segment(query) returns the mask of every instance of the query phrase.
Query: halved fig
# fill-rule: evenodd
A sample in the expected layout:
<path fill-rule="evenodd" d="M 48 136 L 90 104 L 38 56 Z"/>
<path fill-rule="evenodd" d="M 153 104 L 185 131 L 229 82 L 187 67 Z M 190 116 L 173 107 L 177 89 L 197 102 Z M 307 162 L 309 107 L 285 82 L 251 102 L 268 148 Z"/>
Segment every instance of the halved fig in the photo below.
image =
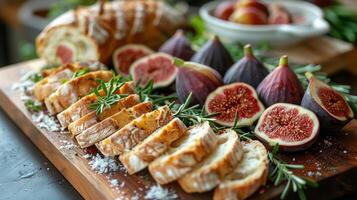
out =
<path fill-rule="evenodd" d="M 328 85 L 318 79 L 310 73 L 306 73 L 309 80 L 309 85 L 303 97 L 301 105 L 306 108 L 314 112 L 318 117 L 321 123 L 321 128 L 324 133 L 336 133 L 342 129 L 350 120 L 354 118 L 354 114 L 351 108 L 343 96 L 337 92 Z"/>
<path fill-rule="evenodd" d="M 116 72 L 124 75 L 128 75 L 129 73 L 130 66 L 136 61 L 141 58 L 151 54 L 155 52 L 154 51 L 144 45 L 136 44 L 129 44 L 121 47 L 115 50 L 113 54 L 113 60 L 114 68 Z"/>
<path fill-rule="evenodd" d="M 311 111 L 304 108 L 300 106 L 291 104 L 283 103 L 278 103 L 271 106 L 265 110 L 259 120 L 255 129 L 255 133 L 258 138 L 262 141 L 268 144 L 274 146 L 277 142 L 281 150 L 287 151 L 299 151 L 304 150 L 311 146 L 316 140 L 318 136 L 319 130 L 319 122 L 317 116 Z"/>
<path fill-rule="evenodd" d="M 217 113 L 215 117 L 216 121 L 215 122 L 222 125 L 230 127 L 234 125 L 235 120 L 237 117 L 237 127 L 241 127 L 248 126 L 252 125 L 259 117 L 264 110 L 264 106 L 258 99 L 256 91 L 252 87 L 247 84 L 243 83 L 235 83 L 219 87 L 208 96 L 205 103 L 205 110 L 210 114 Z"/>
<path fill-rule="evenodd" d="M 149 81 L 153 81 L 153 87 L 156 88 L 169 86 L 175 79 L 177 73 L 177 69 L 173 62 L 173 58 L 169 55 L 164 53 L 156 53 L 151 55 L 144 57 L 133 63 L 130 69 L 130 73 L 135 83 L 136 83 L 143 87 L 147 85 Z"/>

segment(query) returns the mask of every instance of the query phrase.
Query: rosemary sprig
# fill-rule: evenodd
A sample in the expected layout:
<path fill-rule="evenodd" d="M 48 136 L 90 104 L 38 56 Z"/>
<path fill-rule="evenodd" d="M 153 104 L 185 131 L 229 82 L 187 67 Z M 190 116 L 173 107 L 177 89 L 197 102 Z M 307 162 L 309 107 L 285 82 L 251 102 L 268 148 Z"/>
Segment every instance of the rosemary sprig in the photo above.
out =
<path fill-rule="evenodd" d="M 86 67 L 86 68 L 81 69 L 77 71 L 73 74 L 72 78 L 76 78 L 81 76 L 91 71 L 90 70 L 90 69 Z"/>
<path fill-rule="evenodd" d="M 290 170 L 295 169 L 302 169 L 305 167 L 302 165 L 298 165 L 288 164 L 278 158 L 277 153 L 278 155 L 279 146 L 280 145 L 276 144 L 273 149 L 272 151 L 268 152 L 268 157 L 273 168 L 272 172 L 270 174 L 270 178 L 275 186 L 279 185 L 283 182 L 286 181 L 286 183 L 282 193 L 281 194 L 280 198 L 282 199 L 286 198 L 286 197 L 288 193 L 292 188 L 293 192 L 297 192 L 298 195 L 301 200 L 305 200 L 306 198 L 304 191 L 307 185 L 308 186 L 317 187 L 318 185 L 317 183 L 309 179 L 297 176 Z"/>
<path fill-rule="evenodd" d="M 28 78 L 28 80 L 33 81 L 31 82 L 36 83 L 44 78 L 43 77 L 41 74 L 42 73 L 35 73 L 31 74 Z"/>
<path fill-rule="evenodd" d="M 24 104 L 29 111 L 34 112 L 38 112 L 42 110 L 43 108 L 41 104 L 31 99 L 27 99 L 24 103 Z"/>
<path fill-rule="evenodd" d="M 117 103 L 122 96 L 119 96 L 121 95 L 115 93 L 121 86 L 125 84 L 125 82 L 121 81 L 120 77 L 117 76 L 113 78 L 108 82 L 106 84 L 103 80 L 99 80 L 99 86 L 95 89 L 93 91 L 96 96 L 97 96 L 97 100 L 94 104 L 93 102 L 90 106 L 90 109 L 95 110 L 97 115 L 101 114 L 104 110 L 106 108 L 110 108 L 113 104 Z M 104 95 L 99 94 L 102 90 L 104 93 Z"/>
<path fill-rule="evenodd" d="M 191 103 L 192 97 L 192 93 L 190 93 L 186 100 L 183 104 L 180 104 L 170 103 L 169 106 L 174 113 L 174 116 L 179 118 L 180 119 L 188 126 L 189 126 L 207 121 L 209 122 L 213 122 L 215 120 L 212 115 L 208 115 L 203 112 L 199 105 L 189 106 Z"/>

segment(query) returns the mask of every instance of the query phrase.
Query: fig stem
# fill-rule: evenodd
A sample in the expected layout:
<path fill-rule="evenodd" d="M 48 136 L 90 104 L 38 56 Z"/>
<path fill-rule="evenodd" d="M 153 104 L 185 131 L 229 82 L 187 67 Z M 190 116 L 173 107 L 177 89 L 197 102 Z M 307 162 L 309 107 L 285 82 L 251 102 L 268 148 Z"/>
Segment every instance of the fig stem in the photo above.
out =
<path fill-rule="evenodd" d="M 307 72 L 306 71 L 305 76 L 307 79 L 311 79 L 313 77 L 313 73 L 311 72 Z"/>
<path fill-rule="evenodd" d="M 288 67 L 288 56 L 285 55 L 281 57 L 279 62 L 279 66 L 284 67 Z"/>
<path fill-rule="evenodd" d="M 180 67 L 184 65 L 185 61 L 179 58 L 177 58 L 175 57 L 173 61 L 173 64 L 177 66 L 178 67 Z"/>
<path fill-rule="evenodd" d="M 254 57 L 254 56 L 251 45 L 249 44 L 248 44 L 244 46 L 244 55 L 248 57 Z"/>

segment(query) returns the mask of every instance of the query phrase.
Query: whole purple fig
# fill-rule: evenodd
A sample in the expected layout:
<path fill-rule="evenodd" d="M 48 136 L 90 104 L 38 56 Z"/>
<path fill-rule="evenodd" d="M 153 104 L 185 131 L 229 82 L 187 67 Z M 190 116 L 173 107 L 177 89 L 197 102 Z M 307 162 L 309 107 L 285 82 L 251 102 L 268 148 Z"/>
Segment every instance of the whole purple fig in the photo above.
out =
<path fill-rule="evenodd" d="M 177 30 L 175 34 L 169 39 L 159 48 L 159 52 L 163 52 L 182 59 L 185 60 L 190 60 L 192 56 L 193 56 L 195 52 L 192 48 L 190 43 L 186 37 L 185 36 L 182 30 Z"/>
<path fill-rule="evenodd" d="M 218 87 L 223 85 L 222 79 L 219 73 L 213 69 L 207 66 L 200 64 L 192 62 L 185 62 L 179 59 L 175 59 L 175 64 L 178 68 L 178 72 L 176 78 L 176 90 L 179 100 L 183 104 L 191 92 L 192 94 L 191 105 L 195 105 L 197 104 L 204 105 L 206 99 L 208 95 Z"/>
<path fill-rule="evenodd" d="M 302 86 L 296 74 L 289 68 L 288 63 L 288 57 L 283 55 L 280 59 L 279 66 L 272 71 L 269 75 L 264 78 L 257 88 L 257 92 L 264 105 L 268 107 L 276 103 L 283 103 L 300 104 L 302 98 L 304 93 Z"/>
<path fill-rule="evenodd" d="M 228 51 L 220 41 L 220 39 L 216 36 L 214 36 L 212 40 L 208 41 L 191 59 L 192 62 L 194 62 L 202 64 L 210 67 L 214 69 L 220 73 L 223 76 L 229 68 L 234 63 L 233 59 Z"/>
<path fill-rule="evenodd" d="M 268 71 L 263 64 L 263 63 L 258 60 L 254 55 L 252 51 L 252 48 L 250 44 L 247 44 L 244 48 L 244 57 L 234 64 L 227 72 L 224 77 L 224 84 L 228 84 L 236 82 L 243 82 L 248 84 L 255 88 L 257 88 L 259 84 L 269 73 Z"/>
<path fill-rule="evenodd" d="M 309 84 L 307 89 L 303 97 L 301 104 L 304 107 L 312 111 L 317 115 L 319 119 L 321 124 L 321 128 L 323 133 L 336 133 L 340 131 L 350 120 L 354 118 L 354 114 L 351 108 L 343 96 L 337 92 L 325 83 L 318 79 L 310 73 L 306 73 L 309 80 Z"/>

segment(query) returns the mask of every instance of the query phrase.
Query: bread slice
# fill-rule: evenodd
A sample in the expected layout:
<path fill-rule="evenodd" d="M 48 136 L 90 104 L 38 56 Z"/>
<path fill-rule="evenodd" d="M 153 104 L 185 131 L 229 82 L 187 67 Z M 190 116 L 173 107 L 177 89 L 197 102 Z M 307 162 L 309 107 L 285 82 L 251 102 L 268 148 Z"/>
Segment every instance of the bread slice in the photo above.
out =
<path fill-rule="evenodd" d="M 163 106 L 149 113 L 145 114 L 138 118 L 134 120 L 112 135 L 104 140 L 96 144 L 97 148 L 106 156 L 115 156 L 123 153 L 129 151 L 139 143 L 154 132 L 155 130 L 168 123 L 173 117 L 171 110 L 168 106 Z"/>
<path fill-rule="evenodd" d="M 148 112 L 152 110 L 152 102 L 144 102 L 127 109 L 124 109 L 110 117 L 92 126 L 84 131 L 80 134 L 76 136 L 77 141 L 81 148 L 89 147 L 102 140 L 108 137 L 129 123 L 133 120 Z"/>
<path fill-rule="evenodd" d="M 149 169 L 150 173 L 155 180 L 160 184 L 166 184 L 176 180 L 184 175 L 193 169 L 193 167 L 199 163 L 211 153 L 217 147 L 218 143 L 218 138 L 211 128 L 208 122 L 204 122 L 204 123 L 193 126 L 189 128 L 186 135 L 173 143 L 171 147 L 167 153 L 156 159 L 151 163 L 149 165 Z"/>
<path fill-rule="evenodd" d="M 129 174 L 133 174 L 143 169 L 148 166 L 148 164 L 156 158 L 162 155 L 170 147 L 171 143 L 175 141 L 181 137 L 186 133 L 187 128 L 181 120 L 176 117 L 167 124 L 159 129 L 149 136 L 142 142 L 136 146 L 130 151 L 120 156 L 120 160 L 124 166 L 127 170 Z"/>
<path fill-rule="evenodd" d="M 140 103 L 140 98 L 137 94 L 133 94 L 128 96 L 121 99 L 116 103 L 109 108 L 104 110 L 103 112 L 98 115 L 97 115 L 95 111 L 93 111 L 85 115 L 78 120 L 77 120 L 73 122 L 68 125 L 68 129 L 71 134 L 72 137 L 76 136 L 97 123 L 100 122 L 116 113 L 120 112 L 121 110 L 129 108 Z"/>
<path fill-rule="evenodd" d="M 57 118 L 62 126 L 66 128 L 71 123 L 77 120 L 78 120 L 85 115 L 91 112 L 90 105 L 91 104 L 97 101 L 98 98 L 97 98 L 96 94 L 92 93 L 82 98 L 63 111 L 61 113 L 57 115 Z M 117 90 L 114 92 L 117 94 L 131 94 L 135 93 L 135 87 L 134 82 L 128 82 L 123 85 Z M 104 90 L 100 90 L 99 93 L 102 96 L 106 95 L 105 94 Z"/>
<path fill-rule="evenodd" d="M 47 77 L 41 80 L 35 84 L 34 89 L 33 91 L 36 99 L 40 101 L 42 101 L 49 96 L 54 92 L 65 82 L 71 79 L 74 73 L 74 72 L 69 69 L 64 69 L 57 73 Z"/>
<path fill-rule="evenodd" d="M 45 78 L 36 83 L 34 89 L 34 94 L 37 100 L 42 101 L 49 96 L 54 92 L 65 82 L 71 79 L 72 79 L 74 73 L 79 70 L 86 68 L 90 71 L 104 70 L 106 69 L 105 65 L 104 65 L 97 61 L 88 61 L 86 62 L 80 62 L 72 64 L 66 64 L 56 68 L 44 70 L 42 72 L 43 77 L 45 77 Z"/>
<path fill-rule="evenodd" d="M 107 82 L 112 78 L 113 74 L 111 71 L 97 71 L 93 72 L 90 72 L 79 77 L 71 80 L 62 85 L 53 93 L 45 99 L 45 104 L 48 110 L 50 115 L 54 115 L 64 110 L 77 101 L 81 98 L 87 95 L 95 88 L 99 85 L 98 79 Z"/>
<path fill-rule="evenodd" d="M 65 69 L 69 69 L 73 72 L 86 68 L 90 71 L 107 70 L 109 69 L 102 63 L 96 60 L 87 60 L 85 61 L 81 61 L 68 64 L 61 65 L 60 67 L 51 68 L 45 69 L 41 69 L 41 73 L 43 77 L 47 77 L 55 74 Z"/>
<path fill-rule="evenodd" d="M 222 134 L 218 136 L 219 144 L 217 148 L 204 160 L 200 163 L 191 171 L 178 180 L 178 182 L 185 191 L 189 193 L 198 192 L 202 193 L 210 190 L 217 186 L 224 177 L 228 174 L 234 170 L 238 163 L 242 159 L 243 151 L 242 146 L 239 140 L 237 133 L 230 129 L 226 129 Z"/>
<path fill-rule="evenodd" d="M 228 199 L 233 200 L 239 200 L 246 199 L 259 189 L 263 185 L 265 185 L 267 179 L 268 173 L 268 158 L 267 151 L 263 145 L 259 141 L 254 140 L 250 141 L 246 141 L 242 142 L 243 148 L 243 157 L 239 164 L 233 172 L 224 178 L 224 179 L 215 190 L 213 198 L 215 200 L 224 200 Z"/>

